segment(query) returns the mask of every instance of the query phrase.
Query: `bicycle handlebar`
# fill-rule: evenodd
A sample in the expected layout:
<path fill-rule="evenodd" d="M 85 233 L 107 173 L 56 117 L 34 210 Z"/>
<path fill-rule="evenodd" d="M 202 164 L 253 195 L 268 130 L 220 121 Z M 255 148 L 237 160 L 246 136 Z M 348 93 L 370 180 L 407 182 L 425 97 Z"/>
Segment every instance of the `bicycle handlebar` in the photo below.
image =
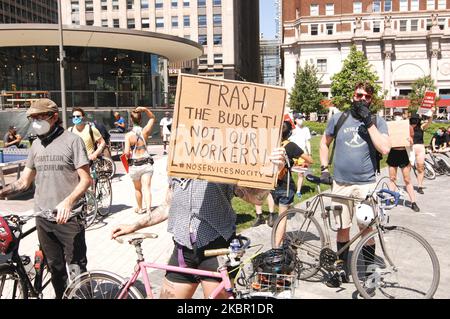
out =
<path fill-rule="evenodd" d="M 226 255 L 232 252 L 230 248 L 221 248 L 223 249 L 220 249 L 206 250 L 204 253 L 205 258 L 206 257 L 210 257 L 217 256 Z"/>
<path fill-rule="evenodd" d="M 377 192 L 377 196 L 383 201 L 385 206 L 382 208 L 389 209 L 390 209 L 397 206 L 399 202 L 400 197 L 400 193 L 392 191 L 388 189 L 382 189 L 378 191 Z M 389 195 L 391 196 L 386 197 L 385 194 Z"/>
<path fill-rule="evenodd" d="M 56 218 L 57 210 L 53 210 L 50 209 L 41 211 L 28 215 L 8 215 L 3 217 L 9 219 L 13 222 L 23 225 L 33 218 L 40 217 L 44 218 L 52 222 L 56 222 Z M 80 212 L 71 211 L 71 213 L 68 219 L 69 220 L 78 215 L 79 213 Z"/>
<path fill-rule="evenodd" d="M 228 248 L 215 249 L 207 250 L 204 251 L 204 256 L 207 257 L 219 256 L 223 255 L 227 255 L 231 253 L 243 253 L 249 247 L 251 242 L 250 238 L 240 235 L 238 235 L 235 239 L 239 240 L 240 246 L 241 247 L 233 247 L 231 243 Z"/>

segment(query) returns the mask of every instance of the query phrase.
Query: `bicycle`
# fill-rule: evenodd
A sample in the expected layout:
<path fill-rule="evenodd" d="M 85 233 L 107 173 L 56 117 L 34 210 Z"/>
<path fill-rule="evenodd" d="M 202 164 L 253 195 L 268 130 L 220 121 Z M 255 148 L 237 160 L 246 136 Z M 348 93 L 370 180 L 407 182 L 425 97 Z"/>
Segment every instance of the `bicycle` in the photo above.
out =
<path fill-rule="evenodd" d="M 433 170 L 433 165 L 426 161 L 424 161 L 424 177 L 429 180 L 432 180 L 436 179 L 436 173 L 434 169 Z M 413 165 L 412 166 L 413 170 L 416 177 L 418 176 L 417 170 L 416 163 Z"/>
<path fill-rule="evenodd" d="M 426 154 L 430 157 L 425 159 L 425 162 L 432 166 L 437 175 L 446 175 L 450 176 L 450 161 L 444 158 L 443 156 L 449 157 L 444 153 L 439 152 L 435 152 L 430 148 L 426 148 Z M 436 154 L 442 154 L 441 156 L 437 156 Z"/>
<path fill-rule="evenodd" d="M 24 299 L 33 298 L 42 299 L 44 291 L 51 281 L 51 276 L 47 268 L 45 257 L 39 245 L 35 253 L 35 257 L 31 269 L 28 269 L 32 261 L 30 257 L 26 255 L 19 255 L 20 241 L 36 231 L 36 225 L 23 233 L 23 227 L 30 219 L 37 217 L 43 217 L 49 220 L 54 220 L 55 216 L 54 211 L 47 210 L 25 216 L 13 215 L 0 216 L 8 225 L 9 230 L 0 226 L 0 232 L 10 232 L 14 242 L 12 251 L 5 255 L 0 254 L 0 299 Z M 77 215 L 79 213 L 72 213 L 69 219 Z"/>
<path fill-rule="evenodd" d="M 100 216 L 104 217 L 109 215 L 111 207 L 112 201 L 112 189 L 111 182 L 108 175 L 104 171 L 98 170 L 98 160 L 95 160 L 91 166 L 90 165 L 91 176 L 93 180 L 93 185 L 91 190 L 95 197 L 97 205 L 97 212 Z M 94 217 L 92 223 L 95 219 Z"/>
<path fill-rule="evenodd" d="M 241 259 L 246 250 L 250 247 L 250 239 L 243 236 L 238 236 L 238 246 L 234 239 L 228 248 L 209 250 L 205 252 L 205 256 L 226 256 L 226 261 L 220 266 L 216 272 L 152 263 L 145 262 L 141 245 L 145 239 L 153 239 L 159 237 L 155 234 L 149 233 L 135 233 L 115 238 L 119 243 L 123 243 L 125 238 L 129 238 L 128 243 L 134 246 L 138 257 L 137 262 L 132 275 L 130 279 L 125 279 L 118 275 L 107 271 L 93 271 L 84 273 L 75 278 L 71 284 L 66 289 L 64 298 L 69 299 L 134 299 L 153 298 L 152 286 L 148 276 L 147 269 L 151 269 L 168 270 L 180 273 L 195 275 L 204 277 L 220 279 L 220 285 L 210 294 L 209 299 L 213 299 L 217 297 L 222 290 L 226 291 L 229 299 L 239 298 L 243 299 L 262 298 L 274 298 L 275 293 L 270 294 L 258 293 L 254 293 L 247 291 L 239 291 L 233 286 L 229 274 L 237 269 L 241 270 L 242 263 Z M 141 276 L 145 289 L 143 292 L 137 285 L 139 276 Z"/>
<path fill-rule="evenodd" d="M 400 198 L 400 194 L 386 189 L 377 190 L 380 181 L 374 191 L 364 199 L 343 196 L 320 192 L 321 179 L 308 174 L 307 180 L 317 185 L 318 193 L 307 205 L 306 210 L 300 209 L 291 209 L 280 215 L 273 226 L 272 235 L 272 246 L 277 247 L 282 240 L 296 250 L 301 263 L 298 277 L 303 280 L 311 278 L 321 269 L 325 270 L 330 278 L 339 281 L 337 287 L 342 283 L 341 279 L 343 262 L 337 257 L 360 237 L 361 239 L 354 249 L 350 264 L 351 274 L 356 288 L 363 298 L 432 298 L 436 291 L 439 283 L 440 271 L 438 259 L 433 249 L 422 236 L 406 228 L 398 226 L 388 226 L 389 218 L 387 211 L 397 206 Z M 330 230 L 337 232 L 342 222 L 340 218 L 342 211 L 342 205 L 325 206 L 324 198 L 346 200 L 356 203 L 366 202 L 373 210 L 373 220 L 337 252 L 331 248 Z M 314 217 L 320 205 L 321 217 L 323 221 L 323 228 Z M 371 254 L 365 247 L 374 242 L 377 250 L 375 254 Z M 335 215 L 339 223 L 333 226 L 331 222 L 331 215 Z M 371 229 L 369 233 L 363 237 L 364 232 Z"/>
<path fill-rule="evenodd" d="M 114 176 L 116 171 L 116 167 L 115 163 L 112 159 L 112 158 L 105 156 L 99 156 L 94 162 L 95 167 L 96 165 L 96 170 L 104 175 L 108 176 L 109 179 L 112 179 Z M 107 146 L 105 149 L 108 148 Z"/>

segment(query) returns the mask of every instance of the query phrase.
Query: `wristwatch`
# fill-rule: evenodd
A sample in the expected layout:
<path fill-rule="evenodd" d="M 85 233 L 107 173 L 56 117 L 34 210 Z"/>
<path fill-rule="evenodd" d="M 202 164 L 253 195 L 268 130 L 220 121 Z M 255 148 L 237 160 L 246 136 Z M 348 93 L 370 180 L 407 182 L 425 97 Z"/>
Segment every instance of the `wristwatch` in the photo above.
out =
<path fill-rule="evenodd" d="M 328 165 L 326 166 L 321 165 L 321 172 L 322 172 L 328 169 Z"/>

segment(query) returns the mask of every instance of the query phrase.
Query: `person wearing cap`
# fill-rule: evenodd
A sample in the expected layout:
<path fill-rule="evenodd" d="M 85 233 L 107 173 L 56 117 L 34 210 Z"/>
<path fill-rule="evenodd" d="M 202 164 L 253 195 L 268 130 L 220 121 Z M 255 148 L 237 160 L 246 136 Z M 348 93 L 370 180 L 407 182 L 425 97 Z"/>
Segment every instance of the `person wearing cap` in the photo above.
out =
<path fill-rule="evenodd" d="M 396 183 L 397 179 L 397 169 L 400 167 L 402 173 L 406 188 L 408 194 L 411 202 L 411 208 L 416 212 L 421 212 L 417 204 L 413 185 L 411 179 L 411 172 L 412 166 L 409 159 L 408 153 L 405 147 L 392 147 L 388 155 L 387 162 L 389 167 L 390 187 L 391 189 L 396 191 L 397 189 Z M 403 109 L 399 108 L 394 108 L 394 121 L 399 121 L 403 120 Z M 410 127 L 410 142 L 413 146 L 414 132 Z"/>
<path fill-rule="evenodd" d="M 290 136 L 289 141 L 293 142 L 303 150 L 304 150 L 305 154 L 312 156 L 310 140 L 311 140 L 311 134 L 309 128 L 304 125 L 305 120 L 303 115 L 299 113 L 294 113 L 294 119 L 296 126 L 292 133 L 291 138 Z M 304 175 L 303 173 L 298 172 L 298 176 L 296 196 L 301 199 L 301 188 L 303 183 Z"/>
<path fill-rule="evenodd" d="M 5 134 L 4 139 L 4 147 L 15 147 L 20 148 L 24 147 L 21 143 L 22 138 L 21 135 L 17 134 L 17 128 L 14 126 L 10 126 L 7 133 Z"/>
<path fill-rule="evenodd" d="M 410 119 L 410 124 L 412 128 L 414 133 L 413 138 L 413 148 L 415 156 L 415 164 L 417 171 L 417 181 L 418 185 L 417 192 L 420 194 L 424 194 L 423 187 L 425 168 L 425 158 L 426 152 L 424 142 L 424 131 L 431 125 L 433 116 L 431 116 L 424 122 L 419 114 L 414 114 Z"/>
<path fill-rule="evenodd" d="M 169 143 L 171 132 L 172 118 L 170 112 L 165 112 L 165 117 L 162 118 L 160 122 L 160 132 L 161 136 L 163 139 L 163 144 L 164 150 L 163 155 L 167 155 L 167 144 Z"/>
<path fill-rule="evenodd" d="M 49 99 L 40 99 L 33 102 L 26 113 L 28 119 L 31 123 L 32 128 L 39 138 L 34 141 L 30 150 L 23 174 L 20 179 L 0 191 L 0 200 L 11 194 L 18 193 L 27 189 L 35 182 L 34 209 L 37 212 L 49 210 L 56 210 L 56 221 L 48 220 L 41 217 L 36 217 L 36 226 L 39 242 L 44 253 L 51 276 L 51 280 L 55 291 L 56 298 L 62 298 L 67 284 L 68 276 L 66 268 L 67 263 L 71 277 L 86 271 L 87 260 L 86 253 L 85 231 L 81 217 L 69 218 L 72 212 L 83 209 L 83 201 L 80 200 L 92 182 L 89 172 L 89 163 L 85 146 L 81 137 L 67 131 L 62 127 L 56 103 Z"/>

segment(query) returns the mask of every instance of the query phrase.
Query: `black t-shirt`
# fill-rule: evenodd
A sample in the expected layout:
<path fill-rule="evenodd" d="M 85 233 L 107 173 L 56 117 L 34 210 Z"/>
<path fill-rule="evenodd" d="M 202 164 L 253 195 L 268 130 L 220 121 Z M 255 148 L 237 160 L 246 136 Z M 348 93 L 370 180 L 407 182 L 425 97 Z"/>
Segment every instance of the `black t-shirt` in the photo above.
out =
<path fill-rule="evenodd" d="M 284 147 L 286 151 L 286 154 L 289 160 L 290 167 L 291 169 L 294 164 L 294 159 L 296 159 L 300 157 L 304 154 L 304 151 L 296 144 L 292 142 L 288 142 Z M 287 187 L 288 181 L 288 175 L 290 175 L 290 185 L 292 185 L 295 189 L 295 183 L 292 177 L 291 170 L 290 168 L 289 170 L 287 164 L 284 168 L 288 169 L 288 172 L 284 174 L 283 178 L 278 180 L 277 188 L 282 187 Z"/>
<path fill-rule="evenodd" d="M 435 146 L 438 147 L 439 147 L 446 144 L 447 142 L 447 138 L 445 134 L 442 136 L 436 135 L 438 134 L 434 134 L 432 141 L 434 138 L 435 142 Z M 432 146 L 432 143 L 431 144 Z"/>

